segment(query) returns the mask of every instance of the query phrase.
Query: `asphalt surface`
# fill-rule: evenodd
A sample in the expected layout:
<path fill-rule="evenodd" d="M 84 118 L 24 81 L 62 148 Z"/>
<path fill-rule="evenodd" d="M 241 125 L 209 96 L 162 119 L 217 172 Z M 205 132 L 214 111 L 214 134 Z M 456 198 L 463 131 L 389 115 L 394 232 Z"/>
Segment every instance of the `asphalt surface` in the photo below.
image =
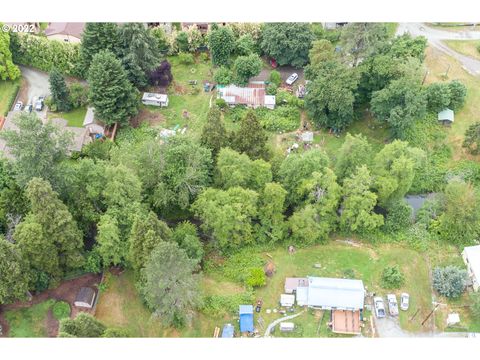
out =
<path fill-rule="evenodd" d="M 427 38 L 429 44 L 456 59 L 460 62 L 465 70 L 474 76 L 480 76 L 480 60 L 475 59 L 461 54 L 448 47 L 443 41 L 446 40 L 480 40 L 480 31 L 450 31 L 435 29 L 428 26 L 422 23 L 399 23 L 397 30 L 397 35 L 401 35 L 405 33 L 409 33 L 413 36 L 423 36 Z"/>
<path fill-rule="evenodd" d="M 35 100 L 42 96 L 46 96 L 50 94 L 49 83 L 49 77 L 47 73 L 29 67 L 19 66 L 23 77 L 26 80 L 28 88 L 27 89 L 27 101 L 24 105 L 30 104 L 30 103 L 34 105 Z M 42 111 L 36 113 L 42 118 L 46 118 L 46 106 Z"/>

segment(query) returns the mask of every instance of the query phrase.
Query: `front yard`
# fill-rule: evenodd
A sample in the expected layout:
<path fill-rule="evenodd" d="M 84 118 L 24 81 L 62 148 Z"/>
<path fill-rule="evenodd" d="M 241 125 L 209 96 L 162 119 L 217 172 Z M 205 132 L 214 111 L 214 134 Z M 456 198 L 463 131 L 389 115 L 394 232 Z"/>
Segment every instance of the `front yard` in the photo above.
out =
<path fill-rule="evenodd" d="M 51 119 L 56 118 L 61 118 L 67 120 L 67 126 L 71 127 L 75 127 L 82 128 L 87 109 L 86 107 L 80 107 L 67 112 L 54 112 L 56 113 L 50 112 L 48 116 L 50 120 Z"/>

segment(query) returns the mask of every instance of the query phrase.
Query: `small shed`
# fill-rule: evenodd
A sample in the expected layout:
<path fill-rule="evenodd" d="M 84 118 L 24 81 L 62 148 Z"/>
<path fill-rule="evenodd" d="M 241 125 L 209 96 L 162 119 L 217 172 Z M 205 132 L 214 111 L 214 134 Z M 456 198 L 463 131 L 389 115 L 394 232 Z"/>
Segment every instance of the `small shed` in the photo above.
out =
<path fill-rule="evenodd" d="M 224 338 L 233 338 L 234 336 L 234 326 L 231 324 L 225 324 L 223 328 L 221 337 Z"/>
<path fill-rule="evenodd" d="M 254 325 L 253 316 L 253 305 L 240 305 L 239 308 L 239 314 L 240 330 L 243 334 L 244 332 L 248 332 L 253 333 L 254 329 L 253 323 Z"/>
<path fill-rule="evenodd" d="M 313 132 L 309 131 L 304 131 L 306 132 L 302 132 L 300 138 L 301 136 L 301 140 L 306 143 L 312 143 L 314 139 L 314 135 Z"/>
<path fill-rule="evenodd" d="M 447 319 L 447 326 L 455 325 L 460 323 L 460 317 L 458 313 L 449 313 Z"/>
<path fill-rule="evenodd" d="M 93 289 L 89 287 L 82 287 L 78 293 L 75 300 L 74 305 L 78 307 L 91 308 L 92 308 L 94 303 L 96 294 L 94 289 Z"/>
<path fill-rule="evenodd" d="M 276 104 L 276 97 L 273 95 L 265 95 L 264 104 L 265 107 L 269 109 L 274 109 Z"/>
<path fill-rule="evenodd" d="M 451 125 L 454 121 L 454 111 L 450 109 L 446 108 L 438 113 L 438 121 L 442 123 L 444 125 Z"/>
<path fill-rule="evenodd" d="M 291 322 L 281 322 L 279 328 L 281 332 L 290 332 L 294 330 L 295 328 L 295 324 Z"/>
<path fill-rule="evenodd" d="M 306 278 L 286 278 L 285 281 L 284 288 L 284 292 L 287 294 L 293 294 L 297 289 L 297 287 L 302 286 L 308 286 L 308 279 Z"/>
<path fill-rule="evenodd" d="M 167 107 L 169 102 L 168 95 L 164 94 L 156 93 L 151 93 L 145 92 L 142 97 L 142 103 L 145 105 L 150 105 L 154 106 Z"/>
<path fill-rule="evenodd" d="M 283 307 L 291 307 L 294 305 L 295 301 L 295 295 L 291 294 L 281 294 L 280 301 L 280 305 Z"/>

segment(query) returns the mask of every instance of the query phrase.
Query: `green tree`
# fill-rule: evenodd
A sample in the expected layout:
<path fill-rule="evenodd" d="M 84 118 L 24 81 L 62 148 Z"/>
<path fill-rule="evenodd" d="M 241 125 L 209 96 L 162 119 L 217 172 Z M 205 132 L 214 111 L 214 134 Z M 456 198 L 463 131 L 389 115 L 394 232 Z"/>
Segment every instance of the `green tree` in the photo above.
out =
<path fill-rule="evenodd" d="M 259 158 L 268 159 L 269 155 L 269 150 L 267 147 L 267 143 L 268 137 L 259 120 L 253 111 L 248 111 L 245 117 L 241 120 L 240 127 L 233 135 L 232 140 L 232 145 L 233 149 L 242 153 L 246 153 L 251 159 L 257 159 Z"/>
<path fill-rule="evenodd" d="M 222 118 L 222 114 L 218 107 L 211 107 L 207 115 L 207 120 L 202 130 L 200 142 L 203 147 L 208 148 L 212 151 L 213 158 L 216 158 L 218 153 L 222 147 L 226 145 L 228 140 L 227 136 L 227 132 L 225 127 L 225 123 Z"/>
<path fill-rule="evenodd" d="M 172 240 L 177 243 L 180 248 L 184 250 L 189 258 L 196 261 L 198 263 L 200 263 L 203 257 L 204 253 L 203 244 L 202 244 L 198 235 L 196 226 L 188 221 L 184 221 L 176 226 L 173 232 L 172 236 Z"/>
<path fill-rule="evenodd" d="M 208 46 L 211 54 L 212 62 L 214 66 L 225 66 L 229 65 L 230 57 L 235 49 L 235 38 L 233 32 L 229 27 L 224 26 L 211 30 L 208 37 Z"/>
<path fill-rule="evenodd" d="M 14 118 L 13 122 L 18 127 L 18 131 L 5 129 L 1 132 L 0 137 L 4 139 L 14 158 L 14 163 L 15 177 L 18 184 L 22 187 L 26 185 L 31 178 L 38 177 L 48 180 L 55 185 L 59 182 L 61 176 L 59 164 L 66 158 L 68 145 L 72 143 L 72 137 L 71 133 L 65 132 L 50 122 L 43 124 L 40 118 L 34 113 L 29 114 L 25 113 L 21 113 Z"/>
<path fill-rule="evenodd" d="M 281 85 L 282 81 L 281 75 L 279 71 L 275 70 L 272 70 L 270 73 L 269 77 L 269 81 L 274 84 L 278 87 Z"/>
<path fill-rule="evenodd" d="M 252 54 L 256 52 L 256 43 L 252 35 L 247 33 L 241 36 L 236 40 L 235 45 L 236 53 L 240 55 L 241 56 L 246 56 Z"/>
<path fill-rule="evenodd" d="M 480 122 L 475 122 L 469 126 L 465 133 L 464 140 L 462 145 L 463 147 L 468 149 L 469 152 L 473 155 L 478 155 L 480 152 Z"/>
<path fill-rule="evenodd" d="M 250 78 L 255 76 L 259 74 L 263 66 L 262 60 L 260 58 L 257 54 L 251 54 L 244 56 L 240 56 L 235 60 L 233 68 L 235 81 L 237 85 L 244 86 L 248 84 Z"/>
<path fill-rule="evenodd" d="M 425 51 L 427 47 L 427 40 L 425 37 L 421 36 L 412 37 L 410 34 L 406 33 L 400 36 L 396 36 L 391 42 L 391 44 L 388 49 L 389 54 L 393 57 L 405 59 L 410 57 L 418 59 L 421 62 L 423 62 L 425 55 Z"/>
<path fill-rule="evenodd" d="M 426 91 L 428 106 L 429 110 L 436 113 L 445 109 L 449 107 L 451 98 L 450 87 L 448 83 L 433 83 L 428 86 Z"/>
<path fill-rule="evenodd" d="M 413 221 L 413 211 L 412 206 L 408 205 L 403 199 L 398 201 L 394 202 L 388 206 L 387 213 L 384 226 L 384 230 L 388 233 L 392 234 L 408 229 L 412 225 Z"/>
<path fill-rule="evenodd" d="M 275 59 L 279 65 L 290 65 L 298 67 L 304 66 L 308 61 L 309 50 L 314 36 L 308 23 L 266 23 L 263 29 L 261 47 L 266 55 Z"/>
<path fill-rule="evenodd" d="M 160 53 L 165 54 L 166 54 L 170 51 L 170 47 L 166 32 L 162 26 L 153 27 L 150 31 L 151 34 L 155 39 L 157 43 L 157 47 Z"/>
<path fill-rule="evenodd" d="M 98 320 L 92 315 L 84 312 L 80 312 L 75 319 L 65 318 L 61 320 L 60 319 L 59 334 L 60 337 L 67 337 L 90 338 L 94 338 L 101 337 L 106 330 L 106 326 Z"/>
<path fill-rule="evenodd" d="M 12 58 L 12 53 L 10 50 L 10 33 L 7 31 L 0 31 L 0 80 L 4 81 L 7 80 L 14 80 L 20 77 L 21 74 L 19 68 L 13 63 Z M 0 29 L 4 24 L 0 22 Z"/>
<path fill-rule="evenodd" d="M 290 238 L 295 244 L 305 246 L 312 245 L 318 243 L 323 243 L 328 239 L 328 235 L 330 231 L 330 228 L 326 222 L 322 222 L 318 213 L 314 206 L 309 204 L 295 211 L 288 221 L 288 223 L 291 233 Z"/>
<path fill-rule="evenodd" d="M 111 265 L 117 266 L 118 265 L 124 265 L 127 251 L 127 244 L 121 240 L 119 230 L 116 219 L 108 214 L 101 215 L 100 221 L 97 227 L 97 232 L 96 241 L 98 245 L 97 250 L 102 259 L 102 261 L 105 267 L 109 267 Z"/>
<path fill-rule="evenodd" d="M 274 243 L 282 241 L 286 234 L 286 226 L 284 214 L 287 191 L 278 183 L 271 182 L 265 184 L 264 188 L 260 195 L 258 209 L 259 227 L 257 232 L 260 241 L 266 243 Z"/>
<path fill-rule="evenodd" d="M 448 298 L 457 298 L 465 291 L 467 279 L 468 279 L 467 271 L 454 266 L 448 266 L 443 268 L 437 267 L 433 270 L 432 279 L 432 283 L 433 287 L 439 294 Z"/>
<path fill-rule="evenodd" d="M 216 70 L 214 76 L 214 81 L 221 85 L 228 85 L 232 83 L 233 81 L 233 75 L 231 70 L 224 66 L 222 66 Z"/>
<path fill-rule="evenodd" d="M 296 154 L 291 154 L 282 161 L 278 173 L 278 177 L 280 182 L 287 192 L 287 206 L 293 206 L 298 204 L 302 201 L 302 196 L 298 190 L 304 180 L 310 178 L 312 174 L 316 171 L 322 172 L 324 168 L 329 165 L 329 161 L 328 157 L 323 150 L 315 149 L 307 152 Z"/>
<path fill-rule="evenodd" d="M 263 160 L 259 159 L 253 161 L 245 154 L 241 154 L 229 148 L 224 148 L 220 150 L 217 161 L 217 184 L 225 189 L 238 186 L 240 187 L 249 188 L 257 191 L 263 188 L 265 184 L 272 180 L 271 165 Z"/>
<path fill-rule="evenodd" d="M 425 116 L 427 102 L 425 93 L 420 84 L 416 81 L 406 78 L 391 81 L 389 85 L 383 89 L 373 93 L 371 103 L 371 109 L 374 115 L 379 119 L 387 122 L 390 126 L 394 136 L 401 139 L 404 138 L 407 131 L 412 128 L 414 121 L 421 119 Z"/>
<path fill-rule="evenodd" d="M 450 108 L 454 110 L 458 110 L 459 109 L 464 105 L 466 96 L 467 94 L 467 90 L 466 86 L 459 81 L 458 80 L 454 80 L 449 83 L 450 92 L 451 96 L 450 101 Z"/>
<path fill-rule="evenodd" d="M 360 60 L 368 57 L 374 53 L 387 42 L 389 37 L 385 23 L 368 23 L 352 22 L 343 27 L 340 41 L 343 51 L 353 66 L 357 66 Z"/>
<path fill-rule="evenodd" d="M 55 68 L 51 71 L 49 76 L 50 90 L 52 98 L 52 101 L 55 106 L 57 111 L 66 112 L 70 111 L 72 109 L 72 105 L 70 99 L 70 94 L 64 78 L 62 74 Z"/>
<path fill-rule="evenodd" d="M 98 119 L 109 125 L 116 123 L 123 125 L 128 124 L 129 119 L 138 113 L 139 100 L 137 91 L 128 80 L 127 74 L 120 61 L 116 58 L 114 54 L 108 51 L 101 51 L 94 56 L 88 73 L 89 91 L 89 99 L 92 105 L 95 109 L 95 114 Z"/>
<path fill-rule="evenodd" d="M 183 323 L 185 319 L 199 303 L 199 275 L 193 273 L 196 268 L 196 261 L 189 259 L 185 251 L 179 248 L 176 243 L 168 242 L 160 242 L 152 252 L 142 273 L 142 280 L 141 291 L 146 302 L 150 309 L 154 310 L 154 315 L 160 318 L 163 323 L 167 325 L 176 325 Z"/>
<path fill-rule="evenodd" d="M 126 23 L 119 27 L 119 53 L 122 59 L 122 62 L 127 72 L 127 76 L 131 83 L 138 87 L 145 87 L 148 83 L 147 78 L 147 74 L 156 68 L 160 63 L 161 59 L 159 55 L 159 50 L 157 46 L 157 40 L 151 33 L 143 23 Z"/>
<path fill-rule="evenodd" d="M 15 245 L 0 237 L 0 277 L 3 281 L 0 281 L 0 304 L 6 304 L 16 300 L 25 298 L 28 290 L 28 286 L 29 282 L 27 265 L 17 245 Z"/>
<path fill-rule="evenodd" d="M 336 61 L 330 61 L 308 66 L 306 70 L 306 78 L 311 81 L 307 86 L 308 92 L 305 97 L 305 106 L 309 115 L 317 126 L 341 130 L 348 126 L 354 119 L 354 112 L 355 94 L 358 84 L 359 77 L 356 71 Z"/>
<path fill-rule="evenodd" d="M 405 283 L 405 278 L 398 265 L 393 266 L 388 266 L 383 269 L 382 273 L 381 284 L 384 289 L 398 289 Z"/>
<path fill-rule="evenodd" d="M 471 293 L 470 296 L 471 305 L 470 309 L 473 316 L 476 320 L 480 320 L 480 293 L 476 292 L 477 293 Z"/>
<path fill-rule="evenodd" d="M 249 190 L 238 187 L 234 187 L 225 191 L 212 188 L 208 188 L 203 192 L 200 195 L 192 206 L 195 216 L 202 220 L 202 228 L 218 248 L 225 252 L 237 249 L 243 246 L 254 243 L 254 235 L 252 221 L 258 215 L 257 206 L 258 194 L 252 190 Z"/>
<path fill-rule="evenodd" d="M 319 39 L 321 40 L 316 40 L 312 43 L 312 47 L 309 51 L 309 58 L 311 64 L 318 64 L 329 61 L 334 60 L 335 55 L 334 50 L 335 50 L 333 44 L 329 41 L 325 39 Z"/>
<path fill-rule="evenodd" d="M 478 238 L 480 233 L 480 209 L 478 196 L 472 184 L 464 182 L 458 179 L 454 179 L 446 185 L 444 192 L 444 211 L 440 216 L 438 220 L 438 226 L 437 230 L 441 238 L 451 243 L 458 245 L 465 245 L 474 244 Z"/>
<path fill-rule="evenodd" d="M 90 65 L 95 55 L 103 51 L 109 51 L 113 53 L 117 53 L 119 43 L 118 30 L 118 26 L 116 23 L 100 22 L 95 22 L 93 23 L 87 23 L 82 34 L 82 39 L 80 47 L 80 59 L 83 75 L 87 76 Z"/>
<path fill-rule="evenodd" d="M 344 197 L 341 209 L 340 225 L 343 230 L 358 232 L 367 232 L 375 229 L 383 224 L 383 216 L 373 212 L 377 199 L 376 194 L 369 190 L 373 180 L 367 167 L 364 165 L 359 167 L 354 175 L 344 180 L 343 193 Z"/>
<path fill-rule="evenodd" d="M 335 166 L 335 172 L 341 182 L 345 178 L 350 177 L 356 172 L 357 167 L 370 164 L 373 153 L 372 152 L 372 147 L 364 135 L 360 134 L 352 135 L 348 132 L 344 142 L 338 151 Z"/>
<path fill-rule="evenodd" d="M 130 247 L 129 252 L 129 260 L 135 271 L 138 271 L 144 267 L 152 251 L 159 243 L 172 240 L 172 232 L 166 223 L 158 219 L 157 215 L 150 211 L 147 216 L 140 215 L 135 218 L 132 228 L 129 240 Z"/>
<path fill-rule="evenodd" d="M 415 175 L 415 171 L 420 168 L 424 162 L 425 154 L 421 149 L 409 147 L 407 142 L 396 140 L 391 143 L 386 145 L 375 157 L 373 162 L 372 173 L 375 176 L 374 187 L 377 190 L 379 203 L 383 206 L 387 206 L 391 203 L 402 199 L 407 193 L 412 185 Z"/>

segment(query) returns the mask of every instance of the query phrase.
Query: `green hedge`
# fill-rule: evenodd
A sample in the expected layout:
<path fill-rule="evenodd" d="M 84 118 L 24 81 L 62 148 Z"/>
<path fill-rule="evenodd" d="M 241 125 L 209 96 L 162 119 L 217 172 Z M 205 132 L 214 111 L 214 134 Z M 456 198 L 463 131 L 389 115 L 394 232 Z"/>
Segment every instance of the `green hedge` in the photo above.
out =
<path fill-rule="evenodd" d="M 20 88 L 20 84 L 17 82 L 14 86 L 14 91 L 11 93 L 10 98 L 7 103 L 7 105 L 6 109 L 4 113 L 4 116 L 7 116 L 8 113 L 12 107 L 14 102 L 15 101 Z"/>
<path fill-rule="evenodd" d="M 14 63 L 30 66 L 44 71 L 49 72 L 55 67 L 64 74 L 70 76 L 79 77 L 81 73 L 80 60 L 79 44 L 68 43 L 55 40 L 49 40 L 44 37 L 33 35 L 12 33 L 11 40 L 11 47 Z"/>

